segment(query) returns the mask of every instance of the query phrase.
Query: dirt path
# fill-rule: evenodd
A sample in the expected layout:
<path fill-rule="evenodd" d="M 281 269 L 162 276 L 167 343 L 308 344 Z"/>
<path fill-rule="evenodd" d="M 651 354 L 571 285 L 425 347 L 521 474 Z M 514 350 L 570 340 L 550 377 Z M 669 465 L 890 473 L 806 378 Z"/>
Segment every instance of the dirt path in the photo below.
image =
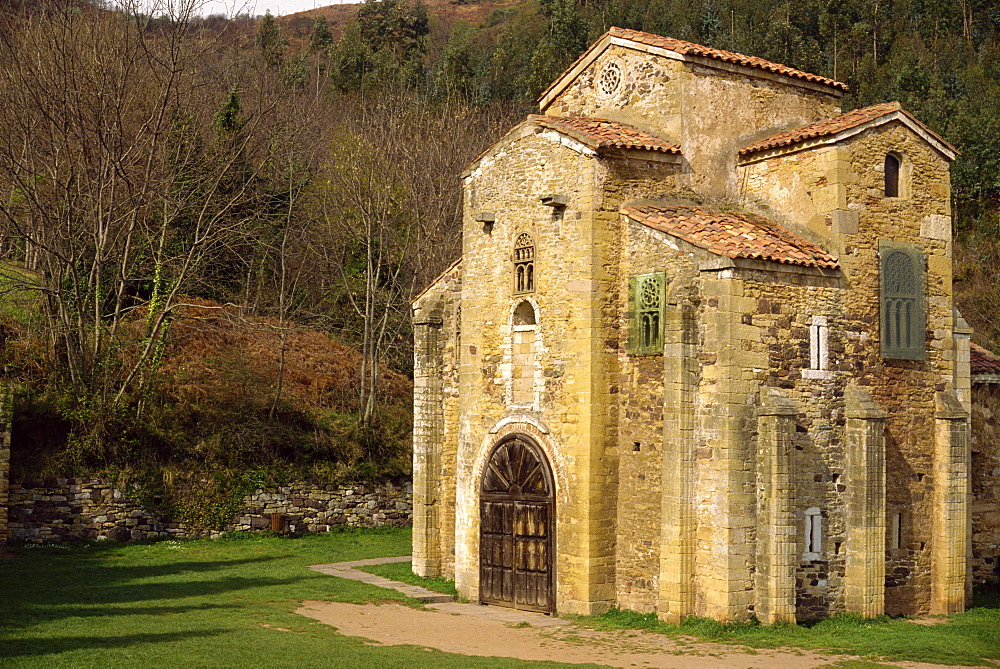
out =
<path fill-rule="evenodd" d="M 555 661 L 576 664 L 590 663 L 626 668 L 743 669 L 811 669 L 830 665 L 852 657 L 821 655 L 794 649 L 762 650 L 674 639 L 642 631 L 598 631 L 577 626 L 566 620 L 507 609 L 455 603 L 433 604 L 423 611 L 392 603 L 362 605 L 332 602 L 306 601 L 297 612 L 335 627 L 340 634 L 362 637 L 386 645 L 416 645 L 464 655 Z M 893 662 L 886 665 L 916 669 L 942 669 L 942 665 L 904 662 Z"/>

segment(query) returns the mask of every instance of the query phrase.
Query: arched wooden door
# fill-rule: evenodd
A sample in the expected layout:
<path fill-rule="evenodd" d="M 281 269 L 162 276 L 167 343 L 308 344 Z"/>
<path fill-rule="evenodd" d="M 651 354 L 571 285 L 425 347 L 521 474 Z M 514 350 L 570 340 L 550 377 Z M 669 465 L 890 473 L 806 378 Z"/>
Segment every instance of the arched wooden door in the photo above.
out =
<path fill-rule="evenodd" d="M 515 435 L 499 443 L 489 455 L 482 477 L 480 519 L 480 598 L 482 602 L 541 612 L 554 612 L 554 488 L 550 469 L 540 448 L 526 436 Z"/>

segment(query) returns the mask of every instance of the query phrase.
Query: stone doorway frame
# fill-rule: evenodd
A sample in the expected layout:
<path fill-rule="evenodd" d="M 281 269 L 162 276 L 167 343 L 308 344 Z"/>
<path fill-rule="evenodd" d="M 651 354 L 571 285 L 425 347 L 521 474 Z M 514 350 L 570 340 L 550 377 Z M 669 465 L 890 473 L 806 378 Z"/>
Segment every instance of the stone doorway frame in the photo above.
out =
<path fill-rule="evenodd" d="M 544 449 L 532 436 L 519 432 L 510 432 L 495 441 L 482 459 L 477 484 L 478 492 L 479 548 L 476 561 L 479 568 L 479 602 L 553 614 L 556 609 L 556 487 L 554 470 Z M 502 447 L 517 441 L 534 457 L 540 467 L 545 492 L 524 490 L 513 481 L 510 493 L 485 491 L 486 479 L 490 464 L 498 455 Z M 495 545 L 487 550 L 503 551 L 511 569 L 509 598 L 485 590 L 486 573 L 490 568 L 483 551 L 486 544 L 487 513 L 497 513 L 496 504 L 511 505 L 505 512 L 510 514 L 510 536 L 505 536 L 507 528 L 501 534 L 504 547 Z M 518 561 L 537 564 L 538 559 L 545 562 L 541 596 L 531 588 L 539 588 L 538 569 L 524 569 L 520 580 Z M 545 509 L 542 531 L 544 550 L 528 555 L 536 547 L 539 528 L 537 526 L 539 509 Z M 495 541 L 498 533 L 490 532 Z"/>

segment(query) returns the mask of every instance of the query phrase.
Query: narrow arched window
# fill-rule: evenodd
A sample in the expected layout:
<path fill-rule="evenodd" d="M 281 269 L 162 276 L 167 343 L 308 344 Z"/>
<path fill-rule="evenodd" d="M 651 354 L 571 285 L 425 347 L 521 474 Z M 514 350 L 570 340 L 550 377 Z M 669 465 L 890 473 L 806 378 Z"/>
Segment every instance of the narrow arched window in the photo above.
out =
<path fill-rule="evenodd" d="M 514 404 L 523 406 L 532 404 L 535 399 L 535 347 L 538 319 L 534 305 L 529 300 L 525 299 L 516 305 L 512 315 L 513 331 L 512 343 L 510 400 Z"/>
<path fill-rule="evenodd" d="M 900 197 L 900 191 L 901 160 L 899 156 L 891 153 L 886 155 L 884 163 L 884 193 L 885 197 Z"/>
<path fill-rule="evenodd" d="M 534 243 L 530 235 L 522 232 L 516 239 L 513 256 L 514 264 L 514 293 L 520 293 L 533 292 L 535 287 L 534 266 L 535 250 Z"/>

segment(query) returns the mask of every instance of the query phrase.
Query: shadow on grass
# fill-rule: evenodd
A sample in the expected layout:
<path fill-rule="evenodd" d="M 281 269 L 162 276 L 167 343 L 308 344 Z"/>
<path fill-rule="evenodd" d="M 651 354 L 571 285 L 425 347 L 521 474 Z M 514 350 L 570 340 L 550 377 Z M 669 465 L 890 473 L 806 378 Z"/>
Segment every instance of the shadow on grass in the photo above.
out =
<path fill-rule="evenodd" d="M 227 629 L 126 635 L 122 636 L 77 636 L 47 637 L 42 641 L 35 639 L 5 639 L 0 650 L 0 657 L 14 658 L 52 655 L 79 650 L 95 650 L 124 648 L 141 644 L 151 644 L 201 638 L 210 638 L 225 634 Z"/>
<path fill-rule="evenodd" d="M 248 570 L 252 572 L 279 558 L 271 556 L 222 560 L 192 560 L 170 561 L 173 556 L 158 556 L 158 562 L 141 565 L 117 565 L 110 559 L 122 548 L 113 546 L 108 548 L 38 549 L 21 553 L 0 565 L 0 577 L 4 584 L 0 591 L 0 632 L 8 639 L 40 625 L 49 626 L 60 619 L 163 615 L 215 609 L 222 610 L 238 608 L 237 604 L 207 602 L 206 598 L 268 588 L 285 588 L 308 578 L 308 574 L 292 577 L 234 575 L 231 570 Z M 12 641 L 0 645 L 0 657 L 6 656 Z M 187 605 L 176 600 L 191 599 Z M 147 601 L 147 606 L 134 606 Z M 207 576 L 216 571 L 214 579 Z"/>

